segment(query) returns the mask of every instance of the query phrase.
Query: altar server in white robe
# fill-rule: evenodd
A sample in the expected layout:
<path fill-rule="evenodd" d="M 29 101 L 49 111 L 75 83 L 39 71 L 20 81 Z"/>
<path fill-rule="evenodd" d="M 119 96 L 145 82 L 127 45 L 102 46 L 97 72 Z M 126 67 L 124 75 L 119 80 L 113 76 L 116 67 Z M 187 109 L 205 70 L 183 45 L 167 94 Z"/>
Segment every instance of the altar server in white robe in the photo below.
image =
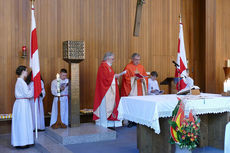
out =
<path fill-rule="evenodd" d="M 43 100 L 45 96 L 45 92 L 44 83 L 42 77 L 41 78 L 41 83 L 42 91 L 40 95 L 36 100 L 36 102 L 34 102 L 34 97 L 29 99 L 31 100 L 30 101 L 32 113 L 33 124 L 33 128 L 35 131 L 35 125 L 36 127 L 35 123 L 36 119 L 35 121 L 35 103 L 37 106 L 37 126 L 38 130 L 42 131 L 45 130 L 45 126 L 44 113 Z M 27 78 L 26 83 L 30 86 L 28 87 L 33 88 L 34 84 L 32 80 L 31 82 L 32 74 L 32 73 L 31 71 Z"/>
<path fill-rule="evenodd" d="M 12 121 L 11 142 L 12 146 L 16 147 L 18 146 L 20 147 L 34 144 L 33 129 L 32 117 L 31 108 L 29 100 L 29 98 L 33 97 L 34 92 L 33 89 L 34 88 L 30 89 L 24 80 L 27 76 L 27 68 L 24 66 L 20 66 L 16 69 L 16 73 L 19 77 L 17 79 L 15 87 L 15 96 L 16 100 L 13 106 L 12 119 Z"/>
<path fill-rule="evenodd" d="M 67 78 L 67 70 L 65 69 L 61 69 L 60 74 L 60 88 L 61 92 L 60 101 L 60 107 L 61 119 L 64 124 L 68 126 L 68 88 L 69 80 Z M 51 126 L 56 123 L 57 119 L 58 111 L 58 107 L 57 86 L 57 81 L 56 79 L 52 81 L 51 86 L 51 91 L 54 96 L 52 108 L 51 118 L 50 125 Z"/>
<path fill-rule="evenodd" d="M 156 79 L 158 77 L 158 73 L 156 71 L 152 71 L 151 74 L 150 78 L 148 80 L 148 94 L 151 95 L 157 93 L 157 91 L 160 91 L 158 83 Z"/>

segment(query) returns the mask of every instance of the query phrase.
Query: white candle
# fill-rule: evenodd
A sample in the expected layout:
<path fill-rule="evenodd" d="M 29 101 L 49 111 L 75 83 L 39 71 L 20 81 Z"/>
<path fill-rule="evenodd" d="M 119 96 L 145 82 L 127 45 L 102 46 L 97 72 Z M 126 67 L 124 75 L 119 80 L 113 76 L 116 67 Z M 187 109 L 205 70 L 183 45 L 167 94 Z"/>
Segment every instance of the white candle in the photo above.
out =
<path fill-rule="evenodd" d="M 57 73 L 56 77 L 57 81 L 57 96 L 60 96 L 60 75 Z"/>
<path fill-rule="evenodd" d="M 228 79 L 227 82 L 227 91 L 230 91 L 230 79 Z"/>
<path fill-rule="evenodd" d="M 227 62 L 227 67 L 230 67 L 230 59 L 228 59 Z"/>
<path fill-rule="evenodd" d="M 227 81 L 225 79 L 224 84 L 224 92 L 227 92 Z"/>

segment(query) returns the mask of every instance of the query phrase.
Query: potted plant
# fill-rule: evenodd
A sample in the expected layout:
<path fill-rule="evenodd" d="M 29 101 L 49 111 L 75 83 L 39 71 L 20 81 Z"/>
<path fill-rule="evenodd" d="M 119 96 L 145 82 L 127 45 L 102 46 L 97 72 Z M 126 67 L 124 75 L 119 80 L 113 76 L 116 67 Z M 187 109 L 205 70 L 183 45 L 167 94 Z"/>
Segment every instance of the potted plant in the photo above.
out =
<path fill-rule="evenodd" d="M 171 132 L 170 143 L 172 144 L 176 144 L 176 153 L 191 153 L 191 150 L 197 147 L 198 143 L 199 143 L 200 125 L 200 119 L 192 114 L 192 112 L 191 110 L 188 117 L 185 116 L 184 111 L 184 105 L 181 99 L 179 99 L 178 103 L 174 110 L 172 114 L 172 119 L 173 120 L 169 121 L 170 127 L 170 134 Z"/>

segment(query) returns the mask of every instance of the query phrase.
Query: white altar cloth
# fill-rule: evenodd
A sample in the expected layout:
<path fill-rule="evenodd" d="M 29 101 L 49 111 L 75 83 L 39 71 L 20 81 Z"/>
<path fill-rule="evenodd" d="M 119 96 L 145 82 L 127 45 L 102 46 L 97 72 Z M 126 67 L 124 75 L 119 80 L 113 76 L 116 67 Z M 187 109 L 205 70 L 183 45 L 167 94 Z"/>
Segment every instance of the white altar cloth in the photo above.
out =
<path fill-rule="evenodd" d="M 201 95 L 184 95 L 186 96 L 172 94 L 164 95 L 156 95 L 142 96 L 138 96 L 122 97 L 119 104 L 118 109 L 119 115 L 118 113 L 118 118 L 122 120 L 124 119 L 129 120 L 135 122 L 139 124 L 145 125 L 155 130 L 155 133 L 159 134 L 160 132 L 159 118 L 164 117 L 171 117 L 173 110 L 178 102 L 177 97 L 181 98 L 185 104 L 185 115 L 188 115 L 189 110 L 192 109 L 194 113 L 198 115 L 200 114 L 217 113 L 230 112 L 230 97 L 223 97 L 217 94 L 206 94 L 202 93 Z"/>

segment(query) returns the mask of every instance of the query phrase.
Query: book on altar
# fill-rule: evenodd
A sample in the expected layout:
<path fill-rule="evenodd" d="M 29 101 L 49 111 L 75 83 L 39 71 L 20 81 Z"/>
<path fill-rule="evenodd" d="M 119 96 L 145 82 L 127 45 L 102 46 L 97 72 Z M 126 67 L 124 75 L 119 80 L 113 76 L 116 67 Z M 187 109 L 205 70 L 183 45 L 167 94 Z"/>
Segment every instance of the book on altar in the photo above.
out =
<path fill-rule="evenodd" d="M 191 93 L 191 90 L 197 90 L 201 89 L 197 86 L 194 86 L 190 88 L 188 87 L 187 87 L 183 89 L 178 92 L 177 91 L 177 95 L 186 95 Z"/>
<path fill-rule="evenodd" d="M 197 90 L 201 89 L 197 86 L 194 86 L 190 89 L 192 90 L 196 90 L 197 88 Z"/>
<path fill-rule="evenodd" d="M 185 95 L 189 94 L 191 89 L 189 88 L 185 88 L 177 92 L 177 95 Z"/>
<path fill-rule="evenodd" d="M 144 76 L 139 73 L 136 73 L 135 76 L 139 78 L 144 78 L 149 76 Z"/>

